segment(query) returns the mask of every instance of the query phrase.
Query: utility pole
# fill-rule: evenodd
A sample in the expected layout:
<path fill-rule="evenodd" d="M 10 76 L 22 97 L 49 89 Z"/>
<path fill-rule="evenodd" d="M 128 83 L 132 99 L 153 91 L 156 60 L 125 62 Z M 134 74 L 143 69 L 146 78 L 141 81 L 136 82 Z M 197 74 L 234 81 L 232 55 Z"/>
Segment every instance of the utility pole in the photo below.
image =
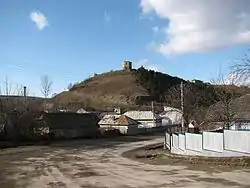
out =
<path fill-rule="evenodd" d="M 24 99 L 25 107 L 27 107 L 27 90 L 26 86 L 23 87 L 23 91 Z"/>
<path fill-rule="evenodd" d="M 184 93 L 183 89 L 184 91 L 183 83 L 182 81 L 180 86 L 181 88 L 181 104 L 182 118 L 182 128 L 184 128 Z"/>

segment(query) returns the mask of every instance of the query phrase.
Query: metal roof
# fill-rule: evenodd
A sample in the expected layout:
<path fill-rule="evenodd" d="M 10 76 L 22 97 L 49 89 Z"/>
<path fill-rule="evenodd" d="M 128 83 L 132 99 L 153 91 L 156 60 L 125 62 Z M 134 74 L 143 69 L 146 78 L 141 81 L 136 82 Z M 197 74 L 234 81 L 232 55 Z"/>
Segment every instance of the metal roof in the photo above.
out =
<path fill-rule="evenodd" d="M 148 120 L 157 119 L 161 119 L 161 117 L 160 116 L 156 114 L 151 111 L 129 111 L 125 113 L 124 114 L 124 115 L 129 117 L 135 120 Z"/>

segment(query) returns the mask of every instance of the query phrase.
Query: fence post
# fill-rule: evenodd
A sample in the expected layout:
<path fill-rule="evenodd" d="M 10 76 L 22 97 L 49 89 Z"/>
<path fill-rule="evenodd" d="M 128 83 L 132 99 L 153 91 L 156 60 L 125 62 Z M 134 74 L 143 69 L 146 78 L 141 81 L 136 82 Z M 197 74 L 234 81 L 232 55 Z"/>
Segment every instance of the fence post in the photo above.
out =
<path fill-rule="evenodd" d="M 164 134 L 164 145 L 163 149 L 166 149 L 166 131 Z"/>
<path fill-rule="evenodd" d="M 225 135 L 225 130 L 223 130 L 223 150 L 225 150 L 225 136 L 224 133 Z"/>

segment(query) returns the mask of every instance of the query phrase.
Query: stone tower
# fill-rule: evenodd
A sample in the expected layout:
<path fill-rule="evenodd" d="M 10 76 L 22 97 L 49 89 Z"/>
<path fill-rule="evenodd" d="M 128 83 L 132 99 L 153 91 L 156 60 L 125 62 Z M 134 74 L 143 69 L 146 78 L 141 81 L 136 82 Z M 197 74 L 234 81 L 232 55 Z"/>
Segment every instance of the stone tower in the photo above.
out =
<path fill-rule="evenodd" d="M 123 65 L 123 69 L 125 70 L 129 70 L 128 71 L 132 70 L 132 62 L 128 61 L 124 61 Z"/>

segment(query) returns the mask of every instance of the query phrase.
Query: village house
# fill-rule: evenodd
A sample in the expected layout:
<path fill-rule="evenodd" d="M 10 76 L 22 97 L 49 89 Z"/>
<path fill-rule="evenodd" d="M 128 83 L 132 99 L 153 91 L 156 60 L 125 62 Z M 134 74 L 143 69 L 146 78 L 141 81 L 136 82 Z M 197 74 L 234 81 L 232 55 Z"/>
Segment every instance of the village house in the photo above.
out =
<path fill-rule="evenodd" d="M 230 122 L 229 126 L 229 130 L 245 130 L 250 131 L 250 119 L 235 119 L 231 122 Z"/>
<path fill-rule="evenodd" d="M 162 126 L 162 118 L 158 115 L 151 111 L 127 111 L 129 112 L 124 113 L 124 115 L 141 123 L 142 125 L 141 127 L 147 128 L 158 127 L 158 126 Z"/>
<path fill-rule="evenodd" d="M 164 107 L 164 111 L 160 114 L 159 115 L 162 119 L 162 125 L 164 126 L 173 125 L 177 125 L 181 124 L 182 120 L 182 114 L 181 110 L 180 110 L 176 108 L 168 107 Z"/>
<path fill-rule="evenodd" d="M 109 129 L 115 129 L 119 130 L 121 134 L 128 135 L 137 135 L 139 132 L 138 126 L 140 123 L 124 115 L 105 115 L 98 123 L 100 128 Z"/>

